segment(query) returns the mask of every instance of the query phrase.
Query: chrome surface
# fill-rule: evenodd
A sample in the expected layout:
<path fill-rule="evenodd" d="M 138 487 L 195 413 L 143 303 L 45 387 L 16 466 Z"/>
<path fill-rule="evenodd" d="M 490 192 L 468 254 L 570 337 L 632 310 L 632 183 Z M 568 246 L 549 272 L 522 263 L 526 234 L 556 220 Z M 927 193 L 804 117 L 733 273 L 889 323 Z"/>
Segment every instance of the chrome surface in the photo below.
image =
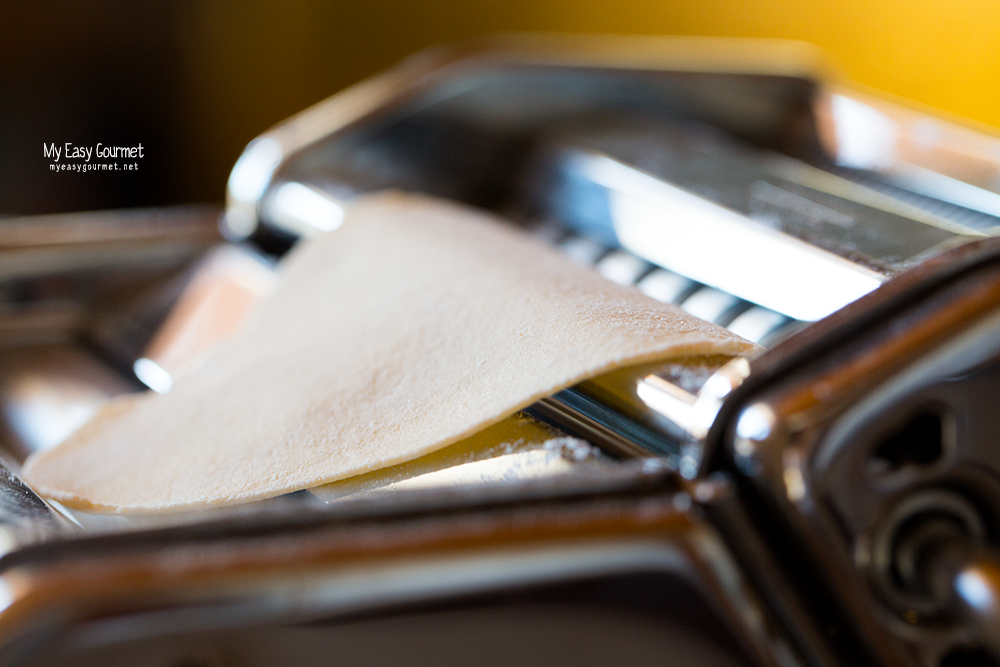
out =
<path fill-rule="evenodd" d="M 733 664 L 790 667 L 804 664 L 765 608 L 714 529 L 691 510 L 695 503 L 710 507 L 722 489 L 702 489 L 697 500 L 664 480 L 663 472 L 645 472 L 634 466 L 595 477 L 585 476 L 484 492 L 447 495 L 411 492 L 405 503 L 344 505 L 333 511 L 300 510 L 294 517 L 262 514 L 253 522 L 218 524 L 212 534 L 175 528 L 160 545 L 144 543 L 140 535 L 96 537 L 81 543 L 73 556 L 49 549 L 27 559 L 1 561 L 5 611 L 0 617 L 0 639 L 4 640 L 3 664 L 53 664 L 69 655 L 96 660 L 93 653 L 135 663 L 134 647 L 155 638 L 175 637 L 178 647 L 207 646 L 234 660 L 248 639 L 229 643 L 213 633 L 231 629 L 257 630 L 274 641 L 273 627 L 314 631 L 301 640 L 346 646 L 340 630 L 363 618 L 399 619 L 400 633 L 435 610 L 473 612 L 481 605 L 497 610 L 497 622 L 526 605 L 525 611 L 554 600 L 547 591 L 564 591 L 559 598 L 576 607 L 593 603 L 600 609 L 647 614 L 668 637 L 681 628 L 691 637 L 710 637 Z M 51 618 L 33 603 L 58 593 L 60 614 Z M 585 626 L 572 616 L 572 628 L 551 637 L 559 645 Z M 432 647 L 410 646 L 409 656 L 420 655 Z M 681 649 L 677 660 L 697 659 Z M 167 657 L 176 652 L 152 642 Z M 477 634 L 479 648 L 492 641 Z M 244 575 L 234 580 L 233 567 Z"/>
<path fill-rule="evenodd" d="M 23 547 L 73 533 L 73 524 L 57 512 L 24 483 L 10 462 L 0 458 L 0 557 Z"/>
<path fill-rule="evenodd" d="M 603 156 L 579 157 L 587 163 L 574 165 L 590 181 L 606 190 L 613 234 L 623 247 L 660 266 L 797 319 L 818 320 L 878 287 L 884 279 L 879 273 L 852 263 L 834 254 L 804 242 L 689 192 Z"/>
<path fill-rule="evenodd" d="M 526 468 L 560 469 L 539 483 L 526 474 L 468 469 L 412 481 L 434 488 L 326 504 L 306 492 L 224 513 L 204 512 L 162 519 L 78 514 L 85 531 L 76 531 L 19 482 L 13 464 L 0 474 L 0 641 L 43 665 L 91 651 L 94 664 L 155 651 L 178 661 L 204 657 L 198 642 L 228 623 L 237 629 L 205 643 L 268 647 L 307 620 L 321 658 L 351 635 L 322 629 L 360 611 L 392 615 L 395 604 L 451 604 L 455 592 L 515 591 L 532 582 L 646 569 L 694 586 L 694 597 L 658 599 L 684 616 L 692 599 L 720 615 L 700 627 L 732 634 L 755 665 L 941 665 L 957 656 L 996 660 L 995 608 L 983 602 L 996 589 L 991 562 L 1000 494 L 995 454 L 998 321 L 983 316 L 996 295 L 979 283 L 851 333 L 855 343 L 803 360 L 784 386 L 754 384 L 769 361 L 795 352 L 809 336 L 893 289 L 907 268 L 934 264 L 951 247 L 997 232 L 998 140 L 831 84 L 795 44 L 768 50 L 707 40 L 586 40 L 559 43 L 523 37 L 486 48 L 435 51 L 307 110 L 251 143 L 230 175 L 223 233 L 279 255 L 297 238 L 334 231 L 351 196 L 388 187 L 420 191 L 500 211 L 614 282 L 635 287 L 773 349 L 761 360 L 714 358 L 626 371 L 580 385 L 534 405 L 535 412 L 621 458 L 644 458 L 589 467 L 541 450 Z M 205 224 L 187 233 L 112 237 L 83 218 L 0 228 L 7 270 L 0 278 L 0 354 L 22 356 L 24 342 L 88 343 L 110 373 L 134 371 L 165 392 L 177 371 L 150 349 L 150 337 L 191 280 L 193 260 L 218 240 Z M 955 528 L 976 547 L 940 551 L 936 567 L 949 592 L 926 602 L 924 548 Z M 35 442 L 56 442 L 93 406 L 78 397 L 50 422 L 62 429 Z M 701 159 L 669 164 L 678 128 L 694 128 Z M 47 293 L 51 275 L 85 277 Z M 31 395 L 44 409 L 66 401 L 43 392 Z M 478 475 L 501 483 L 461 485 Z M 700 175 L 684 169 L 714 163 Z M 615 487 L 612 503 L 597 497 Z"/>
<path fill-rule="evenodd" d="M 1000 552 L 995 548 L 957 540 L 937 544 L 937 551 L 928 555 L 930 562 L 925 565 L 929 585 L 935 597 L 950 604 L 952 613 L 958 618 L 971 626 L 973 635 L 995 654 L 1000 653 Z"/>
<path fill-rule="evenodd" d="M 983 656 L 996 649 L 994 629 L 981 619 L 950 610 L 940 594 L 931 595 L 923 579 L 926 539 L 996 547 L 995 509 L 1000 501 L 1000 464 L 994 447 L 999 430 L 994 401 L 1000 363 L 1000 275 L 994 263 L 941 286 L 918 301 L 899 302 L 896 313 L 857 331 L 821 360 L 807 361 L 739 408 L 727 437 L 733 462 L 753 490 L 746 491 L 775 512 L 768 521 L 781 529 L 797 554 L 809 553 L 815 568 L 812 580 L 835 582 L 816 598 L 834 599 L 847 610 L 845 618 L 828 622 L 854 625 L 876 649 L 881 664 L 937 665 L 949 656 Z M 864 309 L 855 308 L 853 317 L 863 318 Z"/>
<path fill-rule="evenodd" d="M 41 344 L 0 355 L 0 411 L 6 448 L 15 457 L 22 459 L 32 452 L 51 448 L 59 443 L 93 416 L 101 406 L 113 397 L 138 390 L 137 386 L 97 357 L 76 345 L 69 344 L 51 345 Z"/>

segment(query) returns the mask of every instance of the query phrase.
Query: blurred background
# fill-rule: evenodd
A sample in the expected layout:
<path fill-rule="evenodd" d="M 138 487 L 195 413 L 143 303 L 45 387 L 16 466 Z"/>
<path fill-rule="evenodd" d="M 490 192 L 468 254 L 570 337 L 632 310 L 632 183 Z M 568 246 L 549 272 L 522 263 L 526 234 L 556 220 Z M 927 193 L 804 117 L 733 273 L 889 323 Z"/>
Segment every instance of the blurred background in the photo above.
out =
<path fill-rule="evenodd" d="M 1000 2 L 993 0 L 631 0 L 424 0 L 418 3 L 401 0 L 151 0 L 140 4 L 126 0 L 42 0 L 31 3 L 7 2 L 0 17 L 0 214 L 25 214 L 193 202 L 222 202 L 228 171 L 246 143 L 273 124 L 424 47 L 504 31 L 526 31 L 771 37 L 803 40 L 821 47 L 846 78 L 981 123 L 1000 127 Z M 50 173 L 42 143 L 144 145 L 139 172 L 99 173 Z"/>

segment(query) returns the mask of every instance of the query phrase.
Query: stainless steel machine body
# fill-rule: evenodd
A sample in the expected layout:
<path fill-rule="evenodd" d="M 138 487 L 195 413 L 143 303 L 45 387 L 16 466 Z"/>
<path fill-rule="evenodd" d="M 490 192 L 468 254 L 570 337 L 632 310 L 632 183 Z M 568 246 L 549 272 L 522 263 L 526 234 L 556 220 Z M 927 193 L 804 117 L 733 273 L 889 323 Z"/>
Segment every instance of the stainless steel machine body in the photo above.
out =
<path fill-rule="evenodd" d="M 4 508 L 2 654 L 9 664 L 225 664 L 318 664 L 335 652 L 349 662 L 607 662 L 782 665 L 998 665 L 996 540 L 1000 539 L 1000 423 L 994 414 L 1000 353 L 1000 139 L 836 82 L 801 45 L 694 40 L 528 38 L 424 53 L 291 119 L 253 141 L 232 171 L 221 231 L 266 266 L 300 237 L 334 232 L 351 197 L 388 187 L 423 192 L 495 210 L 603 274 L 765 345 L 758 359 L 707 359 L 635 369 L 580 385 L 537 403 L 528 414 L 603 450 L 606 460 L 546 479 L 333 500 L 307 491 L 241 509 L 143 522 L 60 514 L 19 484 L 12 461 Z M 172 368 L 148 342 L 191 274 L 177 268 L 127 278 L 128 290 L 106 287 L 58 298 L 87 316 L 57 321 L 74 356 L 81 340 L 124 374 L 130 368 L 151 387 L 168 390 Z M 7 381 L 6 427 L 23 451 L 46 439 L 9 407 L 51 403 Z M 78 383 L 113 395 L 130 387 L 85 380 Z M 35 277 L 20 276 L 9 292 L 38 287 Z M 7 347 L 4 359 L 27 358 L 27 347 Z M 45 275 L 73 276 L 65 265 Z"/>

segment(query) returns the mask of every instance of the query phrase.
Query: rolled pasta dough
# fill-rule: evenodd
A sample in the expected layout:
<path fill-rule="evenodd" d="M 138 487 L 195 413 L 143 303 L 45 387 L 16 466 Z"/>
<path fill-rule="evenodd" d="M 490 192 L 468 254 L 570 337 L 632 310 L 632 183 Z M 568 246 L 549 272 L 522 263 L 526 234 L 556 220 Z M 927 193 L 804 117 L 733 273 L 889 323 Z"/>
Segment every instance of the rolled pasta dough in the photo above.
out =
<path fill-rule="evenodd" d="M 169 394 L 147 394 L 112 403 L 62 445 L 30 457 L 23 470 L 25 478 L 38 492 L 76 508 L 136 512 L 162 512 L 247 502 L 308 488 L 411 460 L 455 442 L 564 387 L 624 365 L 686 355 L 747 353 L 755 346 L 726 331 L 626 287 L 615 285 L 520 231 L 484 213 L 422 196 L 387 193 L 364 198 L 351 206 L 340 229 L 297 246 L 282 264 L 279 289 L 259 307 L 244 330 L 213 354 L 199 370 L 178 380 Z"/>

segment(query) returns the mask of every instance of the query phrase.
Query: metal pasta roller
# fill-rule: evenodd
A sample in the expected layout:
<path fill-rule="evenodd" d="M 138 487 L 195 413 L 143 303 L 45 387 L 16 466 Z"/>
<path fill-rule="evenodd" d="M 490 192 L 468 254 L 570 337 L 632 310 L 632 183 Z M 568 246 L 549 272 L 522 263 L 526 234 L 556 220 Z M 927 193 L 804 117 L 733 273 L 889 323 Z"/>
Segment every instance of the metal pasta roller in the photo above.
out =
<path fill-rule="evenodd" d="M 206 241 L 168 272 L 132 276 L 111 252 L 104 267 L 130 289 L 72 300 L 75 316 L 56 320 L 58 350 L 2 338 L 4 425 L 11 454 L 0 484 L 0 664 L 243 665 L 429 662 L 440 664 L 612 664 L 923 667 L 1000 664 L 1000 453 L 1000 422 L 994 414 L 1000 371 L 1000 139 L 833 81 L 813 52 L 798 44 L 695 39 L 518 37 L 423 53 L 288 120 L 251 142 L 231 172 L 221 229 L 228 246 Z M 386 188 L 425 192 L 497 211 L 606 277 L 723 326 L 767 348 L 759 358 L 698 357 L 619 371 L 547 397 L 476 443 L 356 479 L 229 510 L 145 518 L 87 515 L 44 502 L 18 479 L 17 458 L 61 439 L 103 397 L 145 385 L 163 392 L 229 330 L 218 309 L 241 313 L 268 290 L 271 267 L 298 238 L 335 231 L 352 196 Z M 54 267 L 3 284 L 28 309 L 41 302 L 42 287 L 71 269 Z M 0 332 L 26 326 L 4 314 Z M 65 257 L 96 257 L 70 243 Z M 180 236 L 149 246 L 165 253 Z"/>

